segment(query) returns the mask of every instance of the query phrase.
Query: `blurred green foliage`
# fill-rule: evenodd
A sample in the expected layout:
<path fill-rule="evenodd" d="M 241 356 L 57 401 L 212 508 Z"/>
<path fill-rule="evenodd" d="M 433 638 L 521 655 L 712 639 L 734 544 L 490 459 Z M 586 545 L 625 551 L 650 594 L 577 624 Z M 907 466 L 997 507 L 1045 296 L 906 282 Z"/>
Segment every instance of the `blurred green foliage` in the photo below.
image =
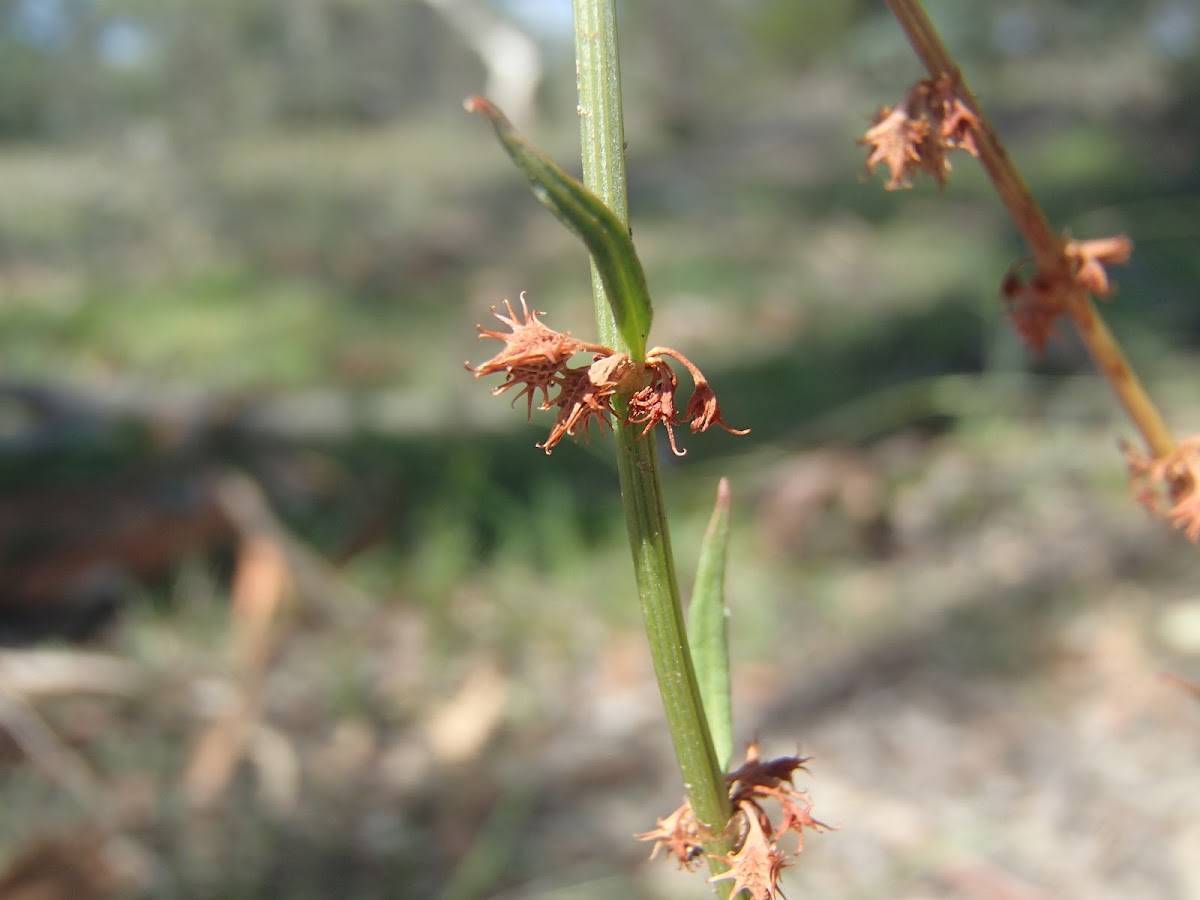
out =
<path fill-rule="evenodd" d="M 594 663 L 605 629 L 637 626 L 607 435 L 545 455 L 533 447 L 550 425 L 536 412 L 532 424 L 461 369 L 486 354 L 472 330 L 492 305 L 525 289 L 553 327 L 591 334 L 586 261 L 576 242 L 541 208 L 459 101 L 481 89 L 486 70 L 451 25 L 418 0 L 17 0 L 0 5 L 0 370 L 6 380 L 104 395 L 134 381 L 150 394 L 180 387 L 220 400 L 195 455 L 260 477 L 282 518 L 373 598 L 361 619 L 418 610 L 434 647 L 415 695 L 450 690 L 457 660 L 494 653 L 520 678 Z M 856 582 L 881 552 L 830 498 L 807 532 L 769 513 L 791 462 L 819 445 L 878 456 L 888 498 L 930 491 L 930 522 L 895 526 L 940 547 L 999 517 L 1039 523 L 1089 503 L 1129 519 L 1114 442 L 1120 419 L 1069 336 L 1034 360 L 1011 337 L 996 294 L 1006 268 L 1025 252 L 974 164 L 959 160 L 948 187 L 890 194 L 864 176 L 857 138 L 878 106 L 897 103 L 918 68 L 881 4 L 669 0 L 623 7 L 633 231 L 655 304 L 654 341 L 680 347 L 709 374 L 730 424 L 755 429 L 748 439 L 685 435 L 688 456 L 665 467 L 680 571 L 692 571 L 717 475 L 732 474 L 735 500 L 731 594 L 735 659 L 783 657 L 907 620 L 911 608 L 869 609 Z M 1055 3 L 944 0 L 928 4 L 1052 219 L 1082 238 L 1126 230 L 1137 245 L 1109 311 L 1134 360 L 1181 421 L 1194 420 L 1195 345 L 1200 338 L 1200 210 L 1199 15 L 1193 2 Z M 153 839 L 173 848 L 182 874 L 225 896 L 318 896 L 408 877 L 435 892 L 454 861 L 413 851 L 362 859 L 350 828 L 355 798 L 339 797 L 301 823 L 264 822 L 244 797 L 236 827 L 196 849 L 170 840 L 183 815 L 176 797 Z M 0 485 L 6 496 L 134 474 L 174 451 L 154 422 L 116 416 L 72 444 L 28 454 L 17 446 L 24 424 L 0 407 Z M 203 673 L 224 620 L 212 612 L 226 588 L 194 559 L 149 589 L 161 607 L 131 593 L 127 630 L 109 641 L 133 658 Z M 315 628 L 302 652 L 318 717 L 371 717 L 400 730 L 416 712 L 385 710 L 371 693 L 374 627 Z M 578 134 L 568 36 L 542 4 L 493 3 L 538 38 L 547 70 L 530 136 L 572 171 Z M 172 749 L 154 748 L 156 721 L 104 737 L 102 757 L 129 771 L 177 772 L 185 724 L 165 722 Z M 40 808 L 59 816 L 48 790 L 6 782 L 0 833 L 16 842 Z M 904 443 L 949 434 L 934 473 Z M 544 698 L 531 687 L 514 702 L 514 718 L 536 719 Z M 426 840 L 433 811 L 420 805 L 404 825 Z M 517 858 L 510 878 L 536 874 L 544 861 Z M 221 849 L 245 864 L 222 866 Z"/>
<path fill-rule="evenodd" d="M 481 69 L 453 29 L 425 4 L 352 0 L 223 0 L 217 3 L 22 0 L 0 9 L 0 77 L 5 143 L 0 144 L 0 346 L 9 375 L 77 381 L 124 375 L 239 393 L 333 387 L 370 405 L 399 388 L 406 423 L 369 424 L 345 446 L 383 442 L 369 460 L 346 448 L 347 466 L 396 470 L 408 519 L 444 523 L 466 514 L 487 534 L 501 530 L 494 518 L 544 478 L 570 480 L 571 448 L 547 461 L 523 449 L 538 434 L 496 404 L 486 421 L 513 429 L 513 459 L 470 483 L 442 474 L 435 459 L 488 401 L 455 366 L 479 353 L 469 330 L 492 303 L 525 287 L 558 328 L 587 329 L 582 253 L 526 195 L 498 152 L 457 117 L 460 92 L 478 86 Z M 784 4 L 766 0 L 749 4 L 628 10 L 628 68 L 635 233 L 661 317 L 657 337 L 679 343 L 705 363 L 734 422 L 754 427 L 753 444 L 827 432 L 823 417 L 854 399 L 925 377 L 1015 364 L 1068 373 L 1086 366 L 1068 341 L 1031 364 L 1011 352 L 994 291 L 1005 268 L 1020 252 L 980 173 L 964 161 L 942 196 L 928 187 L 893 196 L 861 181 L 861 157 L 852 142 L 873 107 L 898 100 L 891 75 L 915 70 L 885 13 L 864 3 Z M 1167 38 L 1195 25 L 1170 2 L 1101 6 L 985 4 L 969 16 L 945 3 L 931 7 L 952 40 L 1051 214 L 1081 236 L 1128 229 L 1139 242 L 1134 265 L 1115 276 L 1138 303 L 1114 307 L 1149 343 L 1134 359 L 1152 367 L 1163 344 L 1186 343 L 1200 328 L 1190 297 L 1198 256 L 1189 252 L 1197 185 L 1187 149 L 1197 137 L 1175 113 L 1188 93 L 1188 60 Z M 570 80 L 549 79 L 538 140 L 565 162 L 571 159 Z M 565 66 L 565 36 L 548 23 L 539 33 L 548 64 Z M 740 451 L 719 439 L 690 442 L 693 463 Z M 850 428 L 853 440 L 903 425 L 894 416 Z M 698 87 L 703 101 L 676 109 L 671 93 Z M 474 503 L 497 480 L 516 493 Z M 699 124 L 685 140 L 675 117 L 682 109 Z M 607 466 L 599 448 L 580 457 L 590 466 Z M 663 57 L 685 66 L 664 80 Z M 534 3 L 518 21 L 537 26 Z"/>

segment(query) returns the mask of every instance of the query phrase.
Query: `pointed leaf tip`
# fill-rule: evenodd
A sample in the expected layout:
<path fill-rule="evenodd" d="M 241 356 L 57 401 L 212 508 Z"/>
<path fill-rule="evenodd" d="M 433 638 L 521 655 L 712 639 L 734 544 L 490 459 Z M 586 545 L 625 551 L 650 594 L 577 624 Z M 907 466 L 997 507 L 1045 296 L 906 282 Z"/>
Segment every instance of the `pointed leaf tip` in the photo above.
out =
<path fill-rule="evenodd" d="M 706 717 L 720 764 L 723 768 L 728 766 L 733 750 L 733 727 L 727 617 L 724 588 L 726 559 L 730 528 L 731 489 L 727 478 L 722 478 L 718 484 L 717 497 L 710 522 L 703 541 L 688 619 L 688 638 Z"/>
<path fill-rule="evenodd" d="M 507 121 L 503 113 L 494 105 L 484 97 L 477 95 L 472 95 L 464 99 L 463 104 L 464 110 L 470 113 L 477 113 L 485 116 L 494 121 Z"/>
<path fill-rule="evenodd" d="M 716 508 L 726 512 L 731 504 L 731 489 L 728 477 L 722 477 L 719 479 L 717 493 Z"/>

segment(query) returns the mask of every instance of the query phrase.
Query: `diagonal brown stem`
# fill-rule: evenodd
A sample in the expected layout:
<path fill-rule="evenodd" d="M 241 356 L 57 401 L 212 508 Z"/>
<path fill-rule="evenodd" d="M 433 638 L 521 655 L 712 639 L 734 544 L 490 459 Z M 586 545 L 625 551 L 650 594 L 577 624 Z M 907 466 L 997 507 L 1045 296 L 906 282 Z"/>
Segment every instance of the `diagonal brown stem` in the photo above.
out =
<path fill-rule="evenodd" d="M 955 83 L 959 96 L 979 118 L 976 139 L 980 161 L 1030 249 L 1039 271 L 1068 287 L 1067 310 L 1084 344 L 1153 455 L 1161 459 L 1174 451 L 1176 443 L 1160 412 L 1126 359 L 1118 343 L 1089 296 L 1073 279 L 1064 238 L 1056 234 L 962 76 L 961 70 L 941 39 L 919 0 L 885 0 L 904 31 L 914 51 L 933 78 L 948 76 Z"/>

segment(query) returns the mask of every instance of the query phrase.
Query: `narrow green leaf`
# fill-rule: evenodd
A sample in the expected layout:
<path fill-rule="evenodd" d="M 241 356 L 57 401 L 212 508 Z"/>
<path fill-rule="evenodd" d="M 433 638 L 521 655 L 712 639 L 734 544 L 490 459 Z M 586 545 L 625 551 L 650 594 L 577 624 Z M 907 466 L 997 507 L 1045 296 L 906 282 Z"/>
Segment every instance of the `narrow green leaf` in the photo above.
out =
<path fill-rule="evenodd" d="M 522 137 L 499 109 L 481 97 L 471 97 L 464 104 L 467 111 L 480 113 L 491 121 L 500 140 L 510 156 L 530 181 L 535 196 L 558 218 L 582 239 L 590 252 L 599 272 L 620 334 L 631 356 L 637 359 L 643 358 L 652 317 L 652 308 L 643 268 L 638 258 L 628 231 L 603 202 Z"/>
<path fill-rule="evenodd" d="M 730 529 L 730 489 L 728 479 L 722 478 L 719 483 L 716 502 L 702 546 L 688 619 L 688 638 L 706 717 L 721 766 L 727 770 L 733 751 L 733 728 L 727 618 L 724 591 L 726 560 Z"/>

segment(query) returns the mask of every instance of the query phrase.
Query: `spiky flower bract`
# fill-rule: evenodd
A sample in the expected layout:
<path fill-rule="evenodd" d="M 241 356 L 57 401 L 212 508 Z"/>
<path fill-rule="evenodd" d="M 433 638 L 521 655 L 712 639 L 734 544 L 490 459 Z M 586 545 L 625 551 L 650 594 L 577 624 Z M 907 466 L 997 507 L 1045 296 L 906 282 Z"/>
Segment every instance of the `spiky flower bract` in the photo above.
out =
<path fill-rule="evenodd" d="M 1192 436 L 1179 442 L 1172 453 L 1157 460 L 1130 446 L 1123 447 L 1135 499 L 1150 512 L 1163 515 L 1193 542 L 1200 542 L 1200 436 Z"/>
<path fill-rule="evenodd" d="M 545 442 L 536 445 L 548 454 L 565 436 L 589 438 L 592 422 L 611 429 L 614 418 L 627 425 L 645 425 L 640 436 L 644 436 L 660 423 L 666 429 L 672 451 L 681 456 L 687 452 L 676 445 L 674 428 L 689 423 L 693 433 L 702 432 L 715 424 L 734 435 L 745 435 L 749 430 L 735 430 L 725 423 L 714 392 L 702 372 L 680 352 L 666 347 L 653 347 L 642 364 L 606 346 L 582 341 L 549 328 L 537 318 L 545 313 L 529 309 L 524 292 L 520 295 L 521 315 L 505 300 L 507 315 L 493 310 L 494 316 L 508 327 L 508 332 L 477 327 L 481 338 L 499 339 L 505 346 L 493 357 L 477 366 L 465 365 L 477 378 L 503 372 L 506 380 L 492 391 L 495 396 L 520 387 L 512 402 L 526 398 L 527 416 L 532 417 L 535 398 L 540 393 L 539 411 L 557 409 L 557 417 Z M 678 378 L 664 357 L 670 357 L 685 366 L 693 379 L 694 390 L 684 411 L 680 414 L 676 401 Z M 589 352 L 593 359 L 586 365 L 570 365 L 574 357 Z M 623 413 L 618 413 L 614 400 L 623 399 Z"/>
<path fill-rule="evenodd" d="M 737 835 L 732 852 L 715 857 L 728 866 L 728 870 L 708 880 L 712 881 L 733 880 L 733 896 L 744 890 L 755 900 L 773 900 L 780 895 L 779 880 L 782 870 L 794 864 L 793 859 L 804 849 L 804 829 L 826 830 L 831 827 L 812 817 L 808 793 L 795 787 L 793 781 L 796 771 L 805 771 L 806 758 L 793 756 L 762 760 L 759 744 L 755 742 L 747 746 L 745 759 L 741 766 L 725 777 L 734 813 L 729 830 Z M 655 829 L 635 836 L 640 840 L 653 841 L 652 858 L 663 850 L 676 858 L 682 868 L 692 869 L 704 852 L 704 844 L 713 838 L 700 827 L 687 801 L 659 823 Z M 779 841 L 789 833 L 796 835 L 797 845 L 794 853 L 780 850 Z M 771 803 L 778 807 L 777 822 L 773 821 L 766 809 Z"/>

